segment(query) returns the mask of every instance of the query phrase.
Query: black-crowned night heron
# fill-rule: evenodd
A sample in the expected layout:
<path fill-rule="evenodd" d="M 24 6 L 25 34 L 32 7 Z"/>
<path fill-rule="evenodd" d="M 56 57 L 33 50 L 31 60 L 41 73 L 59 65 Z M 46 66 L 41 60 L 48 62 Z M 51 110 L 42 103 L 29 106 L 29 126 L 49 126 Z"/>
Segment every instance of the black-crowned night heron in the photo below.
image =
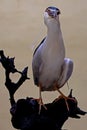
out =
<path fill-rule="evenodd" d="M 58 8 L 54 7 L 47 7 L 44 13 L 44 22 L 47 27 L 47 35 L 42 41 L 36 49 L 33 55 L 32 67 L 34 80 L 35 85 L 37 85 L 40 89 L 40 95 L 39 99 L 40 107 L 41 110 L 41 105 L 43 104 L 41 95 L 41 91 L 51 91 L 58 90 L 65 99 L 66 100 L 67 98 L 59 89 L 64 86 L 65 83 L 67 82 L 71 75 L 73 70 L 73 61 L 71 59 L 67 58 L 65 58 L 65 49 L 62 35 L 59 18 L 60 10 Z"/>

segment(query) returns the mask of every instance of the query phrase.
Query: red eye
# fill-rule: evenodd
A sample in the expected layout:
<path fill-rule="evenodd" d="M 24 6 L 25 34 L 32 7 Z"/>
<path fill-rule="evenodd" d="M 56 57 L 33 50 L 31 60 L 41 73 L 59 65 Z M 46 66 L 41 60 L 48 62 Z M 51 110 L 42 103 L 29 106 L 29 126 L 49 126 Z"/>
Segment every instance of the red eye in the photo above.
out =
<path fill-rule="evenodd" d="M 52 12 L 48 9 L 46 9 L 46 12 L 49 14 Z"/>
<path fill-rule="evenodd" d="M 50 15 L 48 16 L 52 16 L 53 15 L 51 11 L 49 10 L 51 9 L 46 9 L 45 11 Z"/>

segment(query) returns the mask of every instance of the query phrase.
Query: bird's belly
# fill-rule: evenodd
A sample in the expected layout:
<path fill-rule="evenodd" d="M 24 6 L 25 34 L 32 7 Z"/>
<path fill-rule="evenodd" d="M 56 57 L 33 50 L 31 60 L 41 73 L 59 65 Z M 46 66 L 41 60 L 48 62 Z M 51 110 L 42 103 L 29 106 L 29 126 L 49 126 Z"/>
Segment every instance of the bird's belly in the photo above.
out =
<path fill-rule="evenodd" d="M 41 70 L 43 71 L 40 73 L 40 77 L 39 82 L 41 83 L 42 87 L 42 91 L 50 91 L 54 90 L 54 85 L 53 84 L 57 81 L 58 81 L 61 71 L 61 67 L 63 63 L 64 59 L 63 58 L 58 60 L 56 59 L 55 61 L 55 58 L 52 62 L 52 58 L 50 62 L 50 60 L 47 60 L 46 64 L 44 64 Z"/>

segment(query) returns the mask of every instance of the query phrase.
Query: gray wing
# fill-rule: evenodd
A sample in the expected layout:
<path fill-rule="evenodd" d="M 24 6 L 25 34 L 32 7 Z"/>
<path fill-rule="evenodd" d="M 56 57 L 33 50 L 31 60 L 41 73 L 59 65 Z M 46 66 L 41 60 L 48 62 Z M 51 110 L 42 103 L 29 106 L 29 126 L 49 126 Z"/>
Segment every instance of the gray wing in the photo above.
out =
<path fill-rule="evenodd" d="M 41 60 L 41 49 L 40 48 L 41 46 L 44 42 L 45 38 L 44 38 L 35 50 L 33 55 L 32 68 L 34 81 L 35 85 L 37 85 L 38 87 L 39 83 L 39 71 L 42 63 Z"/>
<path fill-rule="evenodd" d="M 71 76 L 73 71 L 73 61 L 71 59 L 67 58 L 66 59 L 65 57 L 63 66 L 61 70 L 62 70 L 61 73 L 60 77 L 58 81 L 58 85 L 60 89 L 68 80 Z"/>
<path fill-rule="evenodd" d="M 33 56 L 34 56 L 38 49 L 43 43 L 46 38 L 46 36 L 36 48 L 33 54 Z"/>

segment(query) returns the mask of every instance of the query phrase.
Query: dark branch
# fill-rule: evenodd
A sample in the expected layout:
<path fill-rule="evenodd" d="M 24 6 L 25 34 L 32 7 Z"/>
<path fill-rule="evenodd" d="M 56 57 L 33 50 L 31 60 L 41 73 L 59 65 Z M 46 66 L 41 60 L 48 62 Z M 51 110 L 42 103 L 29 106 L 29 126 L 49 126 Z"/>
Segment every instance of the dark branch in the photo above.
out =
<path fill-rule="evenodd" d="M 5 70 L 5 74 L 6 78 L 5 85 L 9 92 L 11 105 L 13 105 L 15 103 L 14 96 L 14 95 L 18 88 L 22 85 L 25 80 L 29 79 L 31 79 L 27 77 L 28 67 L 25 67 L 23 71 L 21 72 L 16 69 L 14 63 L 14 58 L 10 58 L 5 56 L 3 50 L 1 50 L 0 53 L 1 58 L 0 61 L 2 65 Z M 17 83 L 12 82 L 10 78 L 10 73 L 16 73 L 17 72 L 21 74 L 21 76 L 18 81 Z"/>
<path fill-rule="evenodd" d="M 29 79 L 31 79 L 27 77 L 27 75 L 28 67 L 24 68 L 25 69 L 21 72 L 21 76 L 17 83 L 12 82 L 10 78 L 10 74 L 6 69 L 5 73 L 6 77 L 5 85 L 9 92 L 10 97 L 11 105 L 15 102 L 13 102 L 14 96 L 14 94 L 17 90 L 23 83 L 25 80 Z"/>
<path fill-rule="evenodd" d="M 14 61 L 15 57 L 11 58 L 10 59 L 8 55 L 8 57 L 5 56 L 3 50 L 0 50 L 0 57 L 1 55 L 0 61 L 4 69 L 8 71 L 8 72 L 12 72 L 13 73 L 17 72 L 22 73 L 16 69 L 14 63 Z"/>
<path fill-rule="evenodd" d="M 38 129 L 39 130 L 43 129 L 54 130 L 61 130 L 62 127 L 65 122 L 69 117 L 73 118 L 77 118 L 79 117 L 80 119 L 80 115 L 84 115 L 87 114 L 86 112 L 82 110 L 78 107 L 77 102 L 73 102 L 75 101 L 73 100 L 68 100 L 69 107 L 70 109 L 68 112 L 65 101 L 63 98 L 58 99 L 60 100 L 55 101 L 55 100 L 51 103 L 46 104 L 44 105 L 48 108 L 47 109 L 46 111 L 42 106 L 41 112 L 42 113 L 38 114 L 39 110 L 39 105 L 36 99 L 32 98 L 27 98 L 25 99 L 19 99 L 15 105 L 15 107 L 13 106 L 10 110 L 10 111 L 12 115 L 12 126 L 13 124 L 14 128 L 24 130 L 34 130 Z M 73 97 L 71 98 L 73 99 Z"/>

